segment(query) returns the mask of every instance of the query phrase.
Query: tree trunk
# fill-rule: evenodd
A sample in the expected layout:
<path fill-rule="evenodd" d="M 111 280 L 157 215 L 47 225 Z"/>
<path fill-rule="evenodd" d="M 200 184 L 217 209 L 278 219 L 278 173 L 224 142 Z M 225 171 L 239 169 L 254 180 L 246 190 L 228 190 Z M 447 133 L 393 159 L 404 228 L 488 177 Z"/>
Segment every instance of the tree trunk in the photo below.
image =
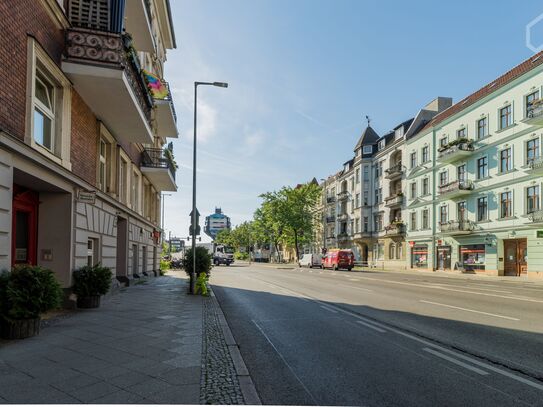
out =
<path fill-rule="evenodd" d="M 294 230 L 294 238 L 295 246 L 296 258 L 296 262 L 299 262 L 299 256 L 298 239 L 298 235 L 296 230 Z"/>

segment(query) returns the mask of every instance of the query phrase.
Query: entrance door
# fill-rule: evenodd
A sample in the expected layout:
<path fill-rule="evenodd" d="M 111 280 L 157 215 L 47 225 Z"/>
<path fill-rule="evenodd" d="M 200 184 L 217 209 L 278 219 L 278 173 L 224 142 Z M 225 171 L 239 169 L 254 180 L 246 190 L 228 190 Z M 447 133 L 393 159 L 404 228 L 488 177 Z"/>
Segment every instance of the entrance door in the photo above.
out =
<path fill-rule="evenodd" d="M 518 276 L 527 273 L 527 239 L 511 239 L 509 240 L 504 240 L 504 274 L 510 276 Z"/>
<path fill-rule="evenodd" d="M 132 274 L 136 276 L 140 275 L 139 274 L 138 271 L 138 255 L 139 257 L 138 249 L 138 245 L 132 245 Z"/>
<path fill-rule="evenodd" d="M 37 231 L 38 199 L 38 194 L 33 191 L 25 190 L 14 184 L 14 195 L 12 207 L 13 216 L 12 219 L 12 265 L 19 264 L 36 264 Z"/>
<path fill-rule="evenodd" d="M 442 270 L 447 270 L 451 269 L 451 246 L 437 246 L 437 269 Z"/>
<path fill-rule="evenodd" d="M 143 275 L 147 275 L 147 248 L 148 247 L 144 246 L 142 248 L 142 273 Z"/>

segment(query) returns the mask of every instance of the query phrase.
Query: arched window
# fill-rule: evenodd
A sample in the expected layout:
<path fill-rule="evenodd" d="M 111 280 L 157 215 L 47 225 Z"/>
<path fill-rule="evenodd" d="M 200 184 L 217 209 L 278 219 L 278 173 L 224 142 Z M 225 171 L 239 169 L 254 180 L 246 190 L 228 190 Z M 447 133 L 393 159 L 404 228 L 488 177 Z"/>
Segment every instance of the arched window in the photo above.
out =
<path fill-rule="evenodd" d="M 394 243 L 391 243 L 389 246 L 389 259 L 394 259 L 395 255 L 395 249 L 396 247 Z"/>
<path fill-rule="evenodd" d="M 403 255 L 403 247 L 401 243 L 399 243 L 396 248 L 396 258 L 399 260 L 401 260 Z"/>

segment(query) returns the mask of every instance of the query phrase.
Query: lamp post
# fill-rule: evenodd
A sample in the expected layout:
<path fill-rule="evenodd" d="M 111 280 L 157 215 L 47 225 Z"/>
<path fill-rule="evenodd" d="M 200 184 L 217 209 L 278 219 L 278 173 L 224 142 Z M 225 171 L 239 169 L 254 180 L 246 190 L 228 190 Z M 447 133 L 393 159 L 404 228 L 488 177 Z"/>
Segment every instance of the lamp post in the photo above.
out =
<path fill-rule="evenodd" d="M 196 244 L 197 224 L 196 195 L 196 182 L 197 146 L 197 90 L 199 85 L 215 86 L 218 87 L 227 88 L 229 84 L 222 82 L 194 82 L 194 129 L 193 152 L 193 168 L 192 215 L 192 241 L 191 243 L 193 259 L 193 267 L 192 272 L 190 275 L 190 294 L 194 294 L 195 288 L 196 255 Z"/>

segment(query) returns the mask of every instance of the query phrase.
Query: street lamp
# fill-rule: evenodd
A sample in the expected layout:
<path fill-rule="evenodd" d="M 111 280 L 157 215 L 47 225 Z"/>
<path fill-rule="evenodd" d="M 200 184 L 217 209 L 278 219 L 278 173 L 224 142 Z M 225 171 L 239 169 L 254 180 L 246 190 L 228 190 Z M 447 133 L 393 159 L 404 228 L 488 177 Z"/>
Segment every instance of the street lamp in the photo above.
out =
<path fill-rule="evenodd" d="M 192 272 L 190 275 L 190 294 L 194 294 L 195 288 L 196 253 L 197 214 L 196 205 L 196 175 L 197 153 L 196 155 L 197 147 L 197 90 L 199 85 L 203 85 L 227 88 L 229 83 L 221 82 L 194 82 L 194 129 L 193 152 L 193 167 L 192 214 L 192 240 L 191 244 L 193 257 L 193 267 Z"/>

